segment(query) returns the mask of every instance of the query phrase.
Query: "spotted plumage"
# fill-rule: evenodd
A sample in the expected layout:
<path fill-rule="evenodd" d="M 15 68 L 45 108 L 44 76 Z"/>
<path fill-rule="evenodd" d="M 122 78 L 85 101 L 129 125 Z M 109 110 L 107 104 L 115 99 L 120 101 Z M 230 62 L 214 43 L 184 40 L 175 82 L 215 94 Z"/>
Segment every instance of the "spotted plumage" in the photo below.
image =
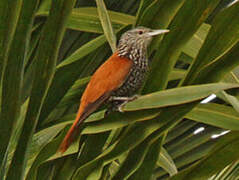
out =
<path fill-rule="evenodd" d="M 80 106 L 75 120 L 60 146 L 59 152 L 64 153 L 70 145 L 75 139 L 78 134 L 79 127 L 82 122 L 102 104 L 107 102 L 111 104 L 107 112 L 113 111 L 114 110 L 121 109 L 121 105 L 130 100 L 132 100 L 131 96 L 133 96 L 141 86 L 145 77 L 145 75 L 148 69 L 147 48 L 151 41 L 153 36 L 164 33 L 168 32 L 168 30 L 152 30 L 148 28 L 141 27 L 125 32 L 121 37 L 116 51 L 107 61 L 100 66 L 92 76 L 90 81 L 87 86 L 82 96 Z"/>
<path fill-rule="evenodd" d="M 140 33 L 145 33 L 146 31 L 150 31 L 150 29 L 144 28 L 139 28 L 130 31 L 123 34 L 121 39 L 120 39 L 118 47 L 119 55 L 121 57 L 125 57 L 129 59 L 133 62 L 133 66 L 132 66 L 128 75 L 125 81 L 122 86 L 117 89 L 116 91 L 112 92 L 112 96 L 119 97 L 130 97 L 134 95 L 141 87 L 145 78 L 146 73 L 148 70 L 147 48 L 147 46 L 151 41 L 151 37 L 148 38 L 143 40 L 140 36 Z M 107 111 L 106 114 L 110 113 L 112 111 L 118 110 L 119 106 L 125 102 L 123 101 L 115 100 L 114 102 L 114 100 L 110 102 L 110 106 Z M 138 34 L 139 36 L 140 37 L 136 38 L 135 34 Z"/>

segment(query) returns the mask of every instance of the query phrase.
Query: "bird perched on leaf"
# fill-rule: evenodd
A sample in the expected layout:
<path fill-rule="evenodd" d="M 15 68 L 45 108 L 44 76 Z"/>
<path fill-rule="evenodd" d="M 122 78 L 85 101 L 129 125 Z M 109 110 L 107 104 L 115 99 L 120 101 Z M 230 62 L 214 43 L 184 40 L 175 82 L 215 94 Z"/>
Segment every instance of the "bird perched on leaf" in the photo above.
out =
<path fill-rule="evenodd" d="M 107 60 L 100 66 L 92 76 L 90 81 L 87 86 L 82 96 L 80 106 L 75 120 L 73 124 L 67 133 L 62 143 L 61 143 L 59 151 L 62 153 L 64 153 L 76 138 L 79 131 L 79 127 L 85 119 L 97 109 L 101 105 L 106 102 L 111 104 L 106 113 L 117 110 L 122 111 L 122 106 L 126 103 L 136 98 L 135 94 L 140 88 L 142 84 L 148 69 L 147 48 L 151 41 L 153 36 L 169 32 L 169 30 L 153 30 L 148 28 L 142 27 L 137 28 L 133 29 L 126 32 L 122 35 L 118 44 L 117 51 Z"/>

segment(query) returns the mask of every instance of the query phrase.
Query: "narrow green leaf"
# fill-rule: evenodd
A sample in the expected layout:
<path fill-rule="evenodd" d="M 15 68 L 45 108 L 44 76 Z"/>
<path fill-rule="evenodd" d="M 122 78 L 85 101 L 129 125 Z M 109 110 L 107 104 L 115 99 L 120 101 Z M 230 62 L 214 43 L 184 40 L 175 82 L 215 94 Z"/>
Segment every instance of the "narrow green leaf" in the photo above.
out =
<path fill-rule="evenodd" d="M 174 125 L 178 123 L 182 120 L 186 113 L 190 112 L 199 102 L 198 100 L 197 102 L 193 102 L 193 103 L 170 107 L 163 109 L 162 110 L 159 116 L 160 122 L 159 120 L 158 124 L 155 124 L 156 127 L 157 125 L 158 127 L 159 123 L 164 124 L 162 128 L 165 127 L 166 129 L 166 127 L 170 128 L 174 127 Z M 184 147 L 185 143 L 184 145 L 183 143 L 183 149 Z M 180 151 L 180 149 L 176 149 L 179 151 Z M 192 147 L 188 147 L 188 149 L 190 148 Z M 171 152 L 170 154 L 172 155 Z"/>
<path fill-rule="evenodd" d="M 167 109 L 164 109 L 160 114 L 160 118 L 164 120 L 165 118 L 168 121 L 179 121 L 182 116 L 186 114 L 185 113 L 189 112 L 189 110 L 191 110 L 198 102 L 196 103 L 192 103 L 185 105 L 181 105 L 177 107 L 171 107 Z M 204 155 L 201 153 L 196 153 L 200 156 L 198 157 L 202 157 Z M 181 148 L 185 149 L 185 143 L 183 144 L 182 144 Z M 191 140 L 186 143 L 187 145 L 193 140 Z M 187 149 L 191 149 L 191 145 L 192 146 L 191 144 L 189 148 L 188 146 Z M 181 151 L 178 151 L 178 154 L 181 154 Z M 196 141 L 194 144 L 194 146 L 196 142 L 197 143 Z M 178 148 L 175 149 L 179 150 Z M 198 159 L 193 159 L 196 160 Z M 200 135 L 199 137 L 201 137 Z M 193 162 L 192 160 L 191 162 Z"/>
<path fill-rule="evenodd" d="M 189 107 L 189 105 L 178 106 L 174 108 L 175 112 L 172 112 L 172 110 L 170 107 L 169 111 L 165 111 L 166 113 L 163 114 L 163 116 L 159 116 L 162 118 L 161 121 L 152 120 L 143 123 L 143 127 L 139 123 L 127 133 L 127 136 L 122 136 L 123 139 L 117 144 L 112 145 L 112 146 L 100 156 L 99 157 L 83 166 L 82 165 L 81 172 L 83 172 L 83 170 L 86 174 L 90 172 L 92 168 L 96 166 L 97 162 L 104 158 L 105 162 L 105 163 L 110 161 L 110 160 L 114 159 L 121 153 L 132 148 L 148 136 L 158 137 L 163 131 L 163 129 L 166 129 L 170 127 L 177 122 L 175 122 L 175 118 L 177 121 L 179 117 L 180 118 L 193 107 L 194 107 L 196 103 L 191 103 Z M 165 117 L 171 117 L 170 122 L 167 121 L 169 120 Z M 163 122 L 164 118 L 167 122 Z M 167 115 L 170 111 L 170 116 Z M 163 128 L 158 128 L 161 126 Z M 134 135 L 137 134 L 136 136 Z"/>
<path fill-rule="evenodd" d="M 75 162 L 75 171 L 83 165 L 95 158 L 101 154 L 104 146 L 108 137 L 110 132 L 103 132 L 105 133 L 88 135 L 84 146 L 82 149 L 77 162 Z M 99 179 L 99 178 L 101 175 L 103 167 L 103 165 L 101 162 L 96 169 L 92 172 L 90 173 L 88 178 L 93 180 L 95 179 Z M 73 177 L 77 179 L 77 174 Z"/>
<path fill-rule="evenodd" d="M 76 99 L 78 104 L 80 98 L 79 98 L 82 93 L 83 89 L 81 88 L 85 87 L 85 85 L 89 82 L 90 78 L 91 77 L 85 77 L 87 78 L 82 78 L 76 81 L 75 83 L 67 93 L 61 101 L 57 107 L 59 108 L 60 107 L 68 105 L 73 104 L 72 101 L 72 99 Z"/>
<path fill-rule="evenodd" d="M 90 8 L 77 8 L 73 9 L 72 15 L 71 15 L 67 24 L 67 27 L 73 29 L 84 31 L 85 27 L 88 33 L 89 32 L 101 33 L 105 32 L 103 31 L 99 16 L 96 8 L 88 7 Z M 135 17 L 130 15 L 112 11 L 107 10 L 110 20 L 111 20 L 113 29 L 119 29 L 126 25 L 133 24 L 135 20 Z M 92 30 L 92 28 L 95 28 L 95 30 Z M 92 19 L 92 20 L 90 19 L 91 17 Z M 97 28 L 96 26 L 97 24 Z"/>
<path fill-rule="evenodd" d="M 9 167 L 11 163 L 13 155 L 19 139 L 20 133 L 21 133 L 24 121 L 28 106 L 29 100 L 30 99 L 26 100 L 22 106 L 21 105 L 21 110 L 18 121 L 17 122 L 14 126 L 13 132 L 11 136 L 11 139 L 10 140 L 8 149 L 9 153 L 7 161 L 7 165 L 6 169 L 8 170 Z"/>
<path fill-rule="evenodd" d="M 235 79 L 235 81 L 239 83 L 239 67 L 237 67 L 230 73 L 232 73 Z"/>
<path fill-rule="evenodd" d="M 96 134 L 92 134 L 88 136 L 87 137 L 85 145 L 82 150 L 79 156 L 79 161 L 77 165 L 79 167 L 84 164 L 88 162 L 96 157 L 101 154 L 101 153 L 106 142 L 110 132 L 109 131 L 105 133 Z"/>
<path fill-rule="evenodd" d="M 104 132 L 122 127 L 127 125 L 136 121 L 141 121 L 151 119 L 156 116 L 157 116 L 158 112 L 149 110 L 147 113 L 147 111 L 143 112 L 126 112 L 125 114 L 121 115 L 121 113 L 113 114 L 114 115 L 109 115 L 109 117 L 102 119 L 104 113 L 101 112 L 89 117 L 87 120 L 86 127 L 87 128 L 83 129 L 82 134 L 93 134 L 97 133 Z M 64 127 L 72 123 L 75 116 L 75 114 L 65 119 L 69 120 L 68 119 L 71 121 L 62 122 L 48 128 L 41 132 L 47 131 L 51 131 L 51 129 L 53 129 L 57 132 L 59 132 Z M 77 152 L 77 148 L 73 148 L 73 149 L 64 153 L 64 156 Z M 61 157 L 59 154 L 51 158 L 51 160 L 57 158 Z M 84 157 L 84 156 L 83 157 L 87 159 L 90 157 Z"/>
<path fill-rule="evenodd" d="M 46 146 L 42 147 L 41 151 L 40 151 L 32 164 L 28 164 L 31 166 L 26 168 L 28 173 L 27 172 L 25 179 L 28 180 L 37 180 L 38 169 L 43 163 L 46 160 L 57 152 L 57 150 L 65 135 L 66 134 L 62 133 L 61 134 L 47 144 Z M 59 130 L 55 127 L 53 128 L 57 131 Z M 47 129 L 46 129 L 41 132 L 47 131 Z M 59 127 L 61 131 L 61 128 L 59 123 Z M 42 133 L 43 137 L 45 136 Z M 76 149 L 75 151 L 77 151 Z M 41 175 L 43 175 L 42 173 Z M 45 172 L 44 173 L 45 175 Z"/>
<path fill-rule="evenodd" d="M 190 106 L 189 104 L 184 106 L 184 105 L 177 107 L 173 107 L 165 110 L 161 112 L 160 117 L 162 119 L 166 118 L 169 121 L 179 121 L 180 115 L 180 114 L 182 115 L 186 112 L 188 112 L 191 108 L 195 106 L 196 105 L 191 104 Z M 214 81 L 214 82 L 220 80 L 221 77 L 222 79 L 222 76 L 217 77 L 217 74 L 213 73 L 209 74 L 207 74 L 207 77 L 212 78 L 209 76 L 213 76 L 212 77 Z M 232 69 L 227 69 L 222 73 L 226 73 L 225 74 L 232 70 L 233 64 L 231 68 Z M 235 66 L 237 62 L 235 61 L 233 63 Z M 177 113 L 177 115 L 174 115 L 172 116 L 173 113 Z M 230 61 L 227 61 L 227 63 L 230 63 Z M 202 80 L 201 84 L 203 82 Z M 226 62 L 225 60 L 224 62 Z M 223 66 L 224 68 L 224 65 Z"/>
<path fill-rule="evenodd" d="M 166 0 L 155 0 L 152 2 L 147 6 L 142 14 L 138 17 L 137 22 L 138 25 L 148 26 L 154 28 L 166 28 L 172 19 L 183 4 L 186 1 L 184 0 L 174 0 L 170 1 L 170 3 Z M 150 23 L 153 22 L 155 23 Z"/>
<path fill-rule="evenodd" d="M 97 175 L 99 173 L 96 171 L 103 170 L 101 169 L 103 162 L 102 160 L 97 160 L 95 164 L 92 164 L 90 172 L 88 171 L 84 172 L 83 170 L 81 174 L 80 175 L 77 171 L 76 173 L 73 177 L 72 180 L 87 179 L 89 178 L 89 180 L 94 180 L 95 176 L 93 175 Z M 87 176 L 92 175 L 91 177 L 89 177 Z"/>
<path fill-rule="evenodd" d="M 47 128 L 40 131 L 34 134 L 31 144 L 29 148 L 28 162 L 27 163 L 26 173 L 28 173 L 28 172 L 36 158 L 40 152 L 49 142 L 53 140 L 53 139 L 65 126 L 65 124 L 58 124 L 58 125 Z"/>
<path fill-rule="evenodd" d="M 239 114 L 239 101 L 236 97 L 229 94 L 224 91 L 220 92 L 223 94 L 228 101 L 229 103 L 230 101 L 230 103 Z"/>
<path fill-rule="evenodd" d="M 140 3 L 136 16 L 136 20 L 134 26 L 137 25 L 141 24 L 139 23 L 143 13 L 144 13 L 145 9 L 155 0 L 141 0 Z"/>
<path fill-rule="evenodd" d="M 83 57 L 84 57 L 88 54 L 95 50 L 101 46 L 106 42 L 105 36 L 103 35 L 102 35 L 87 43 L 78 49 L 70 56 L 57 66 L 57 69 L 60 69 L 77 61 Z"/>
<path fill-rule="evenodd" d="M 118 170 L 114 175 L 111 180 L 127 179 L 139 168 L 143 161 L 149 149 L 150 143 L 150 142 L 148 139 L 144 141 L 137 146 L 128 153 L 126 158 L 122 164 L 120 166 Z"/>
<path fill-rule="evenodd" d="M 111 178 L 110 171 L 110 165 L 112 164 L 107 164 L 109 165 L 104 166 L 102 173 L 102 174 L 99 180 L 106 180 L 110 178 Z"/>
<path fill-rule="evenodd" d="M 182 52 L 179 57 L 178 59 L 179 63 L 180 61 L 188 64 L 191 64 L 193 60 L 193 58 L 189 56 L 183 52 Z"/>
<path fill-rule="evenodd" d="M 120 113 L 116 113 L 112 114 L 105 118 L 103 118 L 104 114 L 104 112 L 102 112 L 96 113 L 90 116 L 86 121 L 85 125 L 86 127 L 82 130 L 81 134 L 94 134 L 108 131 L 116 129 L 133 123 L 138 121 L 142 121 L 149 120 L 155 117 L 159 114 L 158 110 L 145 110 L 147 111 L 131 112 L 125 112 L 124 114 Z M 57 123 L 57 124 L 50 127 L 49 126 L 50 130 L 52 127 L 56 131 L 61 130 L 63 126 L 64 127 L 68 125 L 73 123 L 75 116 L 75 114 L 71 115 L 67 115 L 64 119 L 63 117 L 64 121 L 65 122 Z M 67 152 L 63 154 L 67 156 Z M 43 129 L 47 131 L 48 131 L 47 129 Z M 63 120 L 59 120 L 59 121 L 63 121 Z"/>
<path fill-rule="evenodd" d="M 9 49 L 13 38 L 16 27 L 17 21 L 18 19 L 22 1 L 21 0 L 17 1 L 12 1 L 10 2 L 6 0 L 4 0 L 0 2 L 0 53 L 0 116 L 1 118 L 2 104 L 2 87 L 3 89 L 2 82 L 4 73 L 7 62 Z M 0 146 L 0 177 L 3 177 L 6 172 L 5 170 L 6 166 L 7 158 L 6 152 L 10 134 L 6 134 L 6 137 L 2 134 L 7 132 L 11 132 L 12 126 L 14 122 L 14 121 L 9 120 L 11 121 L 6 122 L 5 119 L 0 118 L 0 133 L 2 137 L 2 139 L 0 136 L 0 141 L 2 142 Z M 4 161 L 4 157 L 5 155 L 5 159 Z M 6 140 L 5 142 L 3 141 Z"/>
<path fill-rule="evenodd" d="M 32 86 L 33 82 L 33 78 L 32 78 L 34 75 L 35 65 L 35 61 L 33 60 L 32 62 L 32 59 L 35 55 L 37 51 L 37 46 L 39 42 L 40 36 L 41 28 L 39 28 L 34 32 L 32 32 L 31 36 L 31 40 L 29 45 L 29 49 L 27 55 L 27 57 L 24 63 L 24 68 L 25 66 L 24 73 L 22 89 L 22 101 L 26 100 L 29 96 Z"/>
<path fill-rule="evenodd" d="M 149 120 L 155 117 L 159 114 L 159 110 L 146 110 L 148 111 L 134 112 L 125 112 L 124 114 L 120 113 L 115 113 L 101 120 L 93 122 L 86 123 L 86 127 L 87 128 L 83 129 L 82 134 L 90 134 L 107 131 L 125 126 L 135 122 L 140 121 Z"/>
<path fill-rule="evenodd" d="M 186 72 L 187 71 L 180 69 L 176 69 L 176 68 L 172 71 L 171 72 L 169 76 L 169 80 L 175 80 L 183 78 Z"/>
<path fill-rule="evenodd" d="M 238 83 L 238 81 L 234 74 L 232 73 L 234 72 L 229 72 L 231 73 L 227 73 L 221 81 L 223 82 L 232 83 Z M 225 98 L 224 99 L 225 101 Z"/>
<path fill-rule="evenodd" d="M 0 37 L 1 41 L 3 40 L 5 48 L 0 44 L 1 51 L 6 51 L 0 54 L 0 58 L 6 66 L 4 70 L 3 79 L 0 89 L 0 97 L 2 98 L 0 101 L 5 106 L 1 106 L 0 125 L 0 143 L 1 141 L 0 150 L 0 177 L 1 175 L 3 166 L 5 166 L 4 162 L 3 164 L 4 155 L 7 160 L 7 156 L 5 156 L 13 127 L 17 122 L 19 115 L 21 104 L 21 91 L 22 81 L 24 69 L 24 61 L 26 57 L 26 53 L 28 49 L 28 45 L 30 38 L 30 31 L 32 27 L 32 23 L 34 15 L 34 11 L 38 1 L 33 2 L 28 0 L 22 0 L 24 1 L 15 2 L 1 1 L 0 5 L 0 10 L 2 10 L 1 8 L 6 8 L 3 12 L 8 14 L 1 14 L 4 17 L 0 17 L 6 21 L 0 23 L 6 26 L 4 31 L 1 24 L 1 33 L 5 33 L 4 37 Z M 5 7 L 3 3 L 7 3 Z M 9 18 L 5 16 L 9 14 Z M 13 8 L 14 9 L 9 9 L 7 8 Z M 16 28 L 14 33 L 15 26 Z M 8 13 L 5 11 L 9 11 Z M 6 60 L 1 59 L 3 58 Z"/>
<path fill-rule="evenodd" d="M 171 31 L 166 35 L 165 35 L 160 45 L 158 50 L 153 58 L 152 71 L 149 76 L 146 84 L 143 93 L 147 93 L 163 89 L 167 86 L 168 79 L 169 75 L 173 68 L 183 48 L 200 26 L 206 19 L 210 13 L 216 6 L 218 4 L 219 0 L 187 0 L 180 9 L 177 13 L 174 18 L 171 22 L 168 28 Z M 187 23 L 185 25 L 185 19 L 187 19 Z"/>
<path fill-rule="evenodd" d="M 206 83 L 214 82 L 224 78 L 227 73 L 231 71 L 239 65 L 238 57 L 239 53 L 238 51 L 239 45 L 239 40 L 235 45 L 221 56 L 216 59 L 212 62 L 207 65 L 205 65 L 198 73 L 194 72 L 198 75 L 197 76 L 195 80 L 195 83 L 205 82 Z M 213 77 L 212 75 L 213 73 Z"/>
<path fill-rule="evenodd" d="M 170 2 L 166 0 L 154 0 L 151 4 L 147 6 L 141 16 L 137 17 L 139 18 L 137 23 L 138 25 L 142 25 L 148 27 L 150 27 L 154 29 L 163 29 L 168 28 L 168 26 L 174 17 L 175 15 L 181 7 L 184 4 L 185 0 L 171 0 Z M 153 39 L 150 51 L 154 49 L 158 49 L 160 42 L 161 41 L 163 36 L 158 36 Z M 150 23 L 153 22 L 155 23 Z"/>
<path fill-rule="evenodd" d="M 170 176 L 172 176 L 176 174 L 177 174 L 178 170 L 177 172 L 177 168 L 173 161 L 173 160 L 166 150 L 166 149 L 162 147 L 160 152 L 158 162 L 157 160 L 157 165 L 160 166 L 170 174 Z"/>
<path fill-rule="evenodd" d="M 127 103 L 123 109 L 123 110 L 128 111 L 132 111 L 142 109 L 146 109 L 163 107 L 177 105 L 187 103 L 201 99 L 206 97 L 210 95 L 211 94 L 224 90 L 224 89 L 233 88 L 237 87 L 239 85 L 233 84 L 217 83 L 213 83 L 211 84 L 197 85 L 193 86 L 189 86 L 160 91 L 150 94 L 145 95 L 140 97 L 134 101 Z"/>
<path fill-rule="evenodd" d="M 64 159 L 64 164 L 60 166 L 60 168 L 58 168 L 57 173 L 54 173 L 54 175 L 52 179 L 53 180 L 71 180 L 75 170 L 75 165 L 77 157 L 77 156 L 76 152 L 75 154 L 71 155 Z M 58 166 L 61 164 L 59 163 L 55 163 L 57 167 Z"/>
<path fill-rule="evenodd" d="M 211 140 L 213 135 L 222 133 L 222 132 L 226 130 L 223 130 L 213 127 L 206 127 L 204 131 L 204 132 L 194 135 L 195 134 L 191 131 L 189 131 L 181 136 L 183 137 L 179 139 L 174 143 L 167 147 L 169 152 L 173 158 L 178 158 L 186 153 L 191 153 L 189 152 L 200 147 L 207 143 L 210 143 Z"/>
<path fill-rule="evenodd" d="M 40 22 L 35 25 L 33 27 L 31 36 L 31 40 L 29 45 L 29 49 L 27 53 L 27 58 L 25 62 L 24 67 L 27 69 L 29 65 L 31 62 L 31 58 L 35 56 L 34 55 L 36 49 L 39 42 L 40 37 L 40 33 L 42 29 L 41 22 Z"/>
<path fill-rule="evenodd" d="M 104 165 L 103 167 L 103 163 L 101 160 L 98 164 L 98 166 L 92 170 L 92 171 L 87 178 L 87 179 L 91 180 L 100 179 L 103 169 Z M 72 179 L 74 180 L 78 180 L 79 179 L 77 176 Z"/>
<path fill-rule="evenodd" d="M 184 152 L 178 157 L 174 157 L 174 161 L 178 169 L 180 169 L 188 165 L 192 165 L 192 163 L 194 163 L 198 160 L 202 159 L 204 157 L 209 153 L 213 146 L 215 142 L 216 141 L 210 141 L 208 142 L 203 144 L 195 148 L 188 152 Z M 163 176 L 167 175 L 167 174 L 162 168 L 158 168 L 155 172 L 155 176 L 159 178 L 161 178 Z M 183 150 L 184 150 L 184 148 L 180 149 Z"/>
<path fill-rule="evenodd" d="M 86 178 L 92 170 L 96 167 L 99 162 L 104 161 L 104 165 L 114 160 L 124 153 L 134 148 L 139 144 L 145 140 L 147 138 L 151 140 L 151 141 L 155 141 L 157 139 L 172 125 L 171 123 L 167 124 L 164 122 L 158 122 L 157 118 L 151 120 L 150 121 L 140 122 L 130 128 L 125 133 L 121 135 L 120 139 L 113 144 L 108 148 L 99 156 L 93 160 L 84 165 L 77 171 L 79 176 L 77 177 Z"/>
<path fill-rule="evenodd" d="M 211 103 L 207 104 L 200 104 L 185 116 L 186 118 L 207 124 L 226 129 L 235 130 L 239 130 L 239 113 L 234 110 L 233 108 L 223 105 L 222 105 Z"/>
<path fill-rule="evenodd" d="M 104 3 L 104 0 L 96 0 L 97 8 L 100 20 L 101 20 L 101 22 L 104 32 L 105 35 L 107 40 L 108 40 L 109 44 L 110 45 L 113 52 L 117 51 L 116 50 L 116 39 L 111 23 L 106 7 Z"/>
<path fill-rule="evenodd" d="M 97 167 L 98 163 L 104 160 L 105 163 L 110 162 L 110 161 L 115 159 L 116 158 L 124 152 L 130 150 L 136 146 L 140 143 L 135 137 L 135 135 L 137 134 L 140 139 L 142 143 L 142 136 L 146 135 L 144 133 L 138 134 L 139 133 L 135 127 L 134 129 L 134 133 L 136 133 L 136 134 L 134 134 L 131 133 L 131 136 L 125 137 L 124 141 L 119 140 L 117 144 L 117 142 L 112 145 L 105 151 L 99 156 L 93 160 L 84 165 L 79 169 L 78 168 L 77 175 L 78 179 L 85 179 L 90 173 L 93 169 Z M 129 150 L 129 142 L 131 145 L 133 141 L 134 145 Z M 141 129 L 142 128 L 137 129 L 140 131 Z M 122 148 L 116 148 L 120 146 Z M 140 134 L 140 138 L 139 136 Z M 114 150 L 116 151 L 113 151 Z"/>
<path fill-rule="evenodd" d="M 163 139 L 163 137 L 159 137 L 158 139 L 153 142 L 151 142 L 150 147 L 149 145 L 147 153 L 145 156 L 142 163 L 141 162 L 140 166 L 134 174 L 131 174 L 133 175 L 129 177 L 129 180 L 147 180 L 152 178 L 153 172 L 155 168 L 157 160 L 157 158 L 156 158 L 159 153 L 160 152 Z"/>
<path fill-rule="evenodd" d="M 197 126 L 197 123 L 195 122 L 185 120 L 185 121 L 182 122 L 177 125 L 177 126 L 170 130 L 165 140 L 165 143 L 170 143 L 168 142 L 172 141 L 178 137 L 191 129 L 193 129 L 196 124 Z M 176 131 L 174 130 L 177 129 Z"/>
<path fill-rule="evenodd" d="M 236 161 L 232 163 L 226 167 L 221 171 L 217 173 L 212 178 L 211 176 L 210 180 L 221 180 L 219 179 L 224 180 L 228 179 L 232 180 L 235 179 L 237 179 L 235 178 L 239 176 L 234 173 L 236 172 L 232 172 L 235 170 L 238 171 L 238 161 Z M 231 178 L 231 176 L 235 176 L 233 175 L 237 175 L 233 178 Z"/>
<path fill-rule="evenodd" d="M 225 167 L 236 159 L 238 159 L 238 155 L 237 151 L 239 147 L 239 139 L 238 141 L 239 133 L 237 132 L 232 132 L 222 137 L 219 141 L 208 155 L 200 161 L 194 165 L 176 175 L 169 179 L 176 180 L 180 180 L 189 179 L 193 180 L 195 179 L 199 180 L 203 180 L 207 179 L 213 175 L 217 172 Z"/>
<path fill-rule="evenodd" d="M 112 23 L 122 25 L 126 25 L 124 26 L 131 24 L 133 24 L 135 21 L 135 17 L 131 15 L 124 13 L 117 12 L 115 11 L 107 10 L 109 17 L 112 22 Z M 95 16 L 99 18 L 97 10 L 97 8 L 94 8 L 91 7 L 87 8 L 79 8 L 73 9 L 73 13 L 79 12 L 80 13 L 89 15 L 90 14 L 91 16 Z"/>
<path fill-rule="evenodd" d="M 38 12 L 47 11 L 49 11 L 51 7 L 51 2 L 53 1 L 49 0 L 42 0 L 40 3 L 38 10 L 39 11 L 35 14 L 38 14 Z"/>
<path fill-rule="evenodd" d="M 186 54 L 191 57 L 196 58 L 197 55 L 201 47 L 202 46 L 207 35 L 211 26 L 209 24 L 203 23 L 197 31 L 189 41 L 183 49 L 182 51 Z"/>
<path fill-rule="evenodd" d="M 103 33 L 103 31 L 101 23 L 97 12 L 97 8 L 91 7 L 84 7 L 80 8 L 74 8 L 70 17 L 66 24 L 67 28 L 75 30 L 82 31 L 97 33 Z M 113 11 L 107 11 L 109 15 L 110 21 L 111 19 L 113 29 L 119 29 L 126 25 L 133 24 L 135 21 L 135 17 L 130 15 L 117 12 Z M 38 11 L 37 15 L 40 16 L 48 16 L 49 12 L 47 11 Z"/>
<path fill-rule="evenodd" d="M 198 55 L 190 69 L 183 83 L 184 85 L 189 84 L 191 84 L 197 75 L 196 71 L 197 72 L 200 71 L 203 67 L 211 62 L 212 62 L 230 48 L 238 41 L 239 37 L 239 16 L 237 12 L 239 11 L 239 4 L 238 2 L 220 12 L 215 18 L 212 23 L 211 28 L 207 37 Z M 230 21 L 227 20 L 230 19 Z"/>
<path fill-rule="evenodd" d="M 173 121 L 176 122 L 180 121 L 180 120 L 184 115 L 192 110 L 192 109 L 198 102 L 196 103 L 192 103 L 185 105 L 181 105 L 177 107 L 171 107 L 162 111 L 161 111 L 160 115 L 160 119 L 167 120 L 169 122 Z M 203 80 L 205 81 L 208 78 L 213 79 L 213 82 L 217 82 L 219 80 L 223 77 L 222 75 L 218 77 L 217 78 L 217 73 L 216 75 L 214 70 L 213 73 L 207 73 L 207 78 Z M 223 73 L 225 74 L 230 72 L 233 69 L 227 68 Z M 233 64 L 236 65 L 237 65 L 238 61 L 234 61 Z M 229 63 L 232 61 L 228 60 L 230 61 L 223 61 Z M 236 66 L 234 66 L 232 64 L 231 68 Z M 193 81 L 190 83 L 194 83 L 196 81 Z M 202 81 L 199 83 L 203 83 L 204 82 Z M 206 48 L 205 53 L 207 50 Z M 212 32 L 212 27 L 211 30 Z M 222 26 L 221 28 L 223 28 Z M 213 32 L 212 33 L 213 35 Z M 209 38 L 209 35 L 208 36 Z M 200 52 L 199 53 L 200 55 Z M 224 68 L 224 65 L 223 66 Z"/>
<path fill-rule="evenodd" d="M 0 88 L 2 85 L 2 79 L 5 67 L 7 62 L 6 63 L 8 56 L 9 48 L 16 28 L 17 22 L 21 8 L 22 0 L 16 1 L 12 1 L 10 2 L 6 0 L 2 0 L 0 3 L 0 49 Z M 0 91 L 1 93 L 1 89 Z"/>
<path fill-rule="evenodd" d="M 62 0 L 63 1 L 58 1 L 55 5 L 51 7 L 50 15 L 47 21 L 43 30 L 41 39 L 39 45 L 38 53 L 36 56 L 36 67 L 38 71 L 35 71 L 34 81 L 30 98 L 29 105 L 19 142 L 17 146 L 16 151 L 13 157 L 12 163 L 9 169 L 8 173 L 7 180 L 16 179 L 24 179 L 24 175 L 27 161 L 28 154 L 27 154 L 34 131 L 37 124 L 39 115 L 41 108 L 43 102 L 48 88 L 51 82 L 55 69 L 58 51 L 62 40 L 65 29 L 65 23 L 67 18 L 70 14 L 74 4 L 75 0 L 70 0 L 66 1 Z M 27 7 L 26 10 L 31 9 L 32 13 L 28 16 L 32 22 L 33 13 L 37 3 L 31 3 L 26 0 Z"/>

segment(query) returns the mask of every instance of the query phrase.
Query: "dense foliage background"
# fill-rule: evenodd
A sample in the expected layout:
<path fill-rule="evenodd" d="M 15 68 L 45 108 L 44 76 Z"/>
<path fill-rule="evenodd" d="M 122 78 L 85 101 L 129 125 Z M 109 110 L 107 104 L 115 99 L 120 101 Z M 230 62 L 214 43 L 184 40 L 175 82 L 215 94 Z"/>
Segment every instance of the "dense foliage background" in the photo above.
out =
<path fill-rule="evenodd" d="M 23 180 L 98 180 L 123 180 L 174 179 L 181 180 L 190 179 L 215 180 L 229 179 L 234 180 L 239 179 L 239 78 L 239 2 L 230 0 L 100 0 L 93 1 L 83 0 L 20 0 L 16 1 L 0 0 L 0 7 L 0 125 L 0 179 L 13 180 L 19 179 Z M 163 28 L 171 29 L 169 34 L 155 38 L 149 49 L 150 71 L 140 98 L 126 105 L 123 113 L 114 112 L 108 118 L 103 118 L 104 107 L 87 119 L 78 141 L 62 156 L 56 152 L 67 130 L 73 121 L 78 107 L 81 95 L 91 75 L 115 50 L 116 41 L 122 33 L 136 26 L 144 26 L 156 29 Z M 218 97 L 206 104 L 200 101 L 213 93 Z"/>

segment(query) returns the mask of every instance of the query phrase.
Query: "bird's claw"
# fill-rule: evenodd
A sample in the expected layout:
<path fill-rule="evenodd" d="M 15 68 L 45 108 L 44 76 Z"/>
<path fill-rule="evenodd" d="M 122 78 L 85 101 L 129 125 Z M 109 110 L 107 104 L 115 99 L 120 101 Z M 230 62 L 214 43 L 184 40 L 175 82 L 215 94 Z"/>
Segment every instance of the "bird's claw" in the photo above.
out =
<path fill-rule="evenodd" d="M 124 112 L 123 108 L 128 102 L 129 101 L 125 101 L 125 102 L 119 105 L 118 107 L 118 111 L 122 113 Z"/>
<path fill-rule="evenodd" d="M 124 102 L 118 106 L 118 111 L 122 113 L 123 112 L 124 112 L 123 108 L 127 103 L 136 99 L 140 96 L 138 95 L 133 95 L 135 96 L 128 97 L 121 97 L 124 98 L 125 98 Z M 120 98 L 122 98 L 120 97 L 118 97 Z"/>
<path fill-rule="evenodd" d="M 138 95 L 133 95 L 135 96 L 127 97 L 118 97 L 114 96 L 110 97 L 110 99 L 108 100 L 113 101 L 128 101 L 126 102 L 132 101 L 138 98 L 140 96 Z"/>
<path fill-rule="evenodd" d="M 135 100 L 139 98 L 139 95 L 135 94 L 137 95 L 135 95 L 129 98 L 131 98 L 130 102 L 131 101 Z"/>

